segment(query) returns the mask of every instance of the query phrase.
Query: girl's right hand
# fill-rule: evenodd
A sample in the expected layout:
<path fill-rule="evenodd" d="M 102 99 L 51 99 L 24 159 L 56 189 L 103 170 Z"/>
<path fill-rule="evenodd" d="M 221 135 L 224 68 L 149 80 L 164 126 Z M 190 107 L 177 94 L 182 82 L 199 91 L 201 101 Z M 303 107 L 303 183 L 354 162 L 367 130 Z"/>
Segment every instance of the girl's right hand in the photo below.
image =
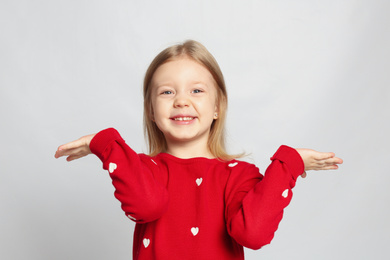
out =
<path fill-rule="evenodd" d="M 91 141 L 96 134 L 92 134 L 79 138 L 79 139 L 60 146 L 58 148 L 55 154 L 55 158 L 58 158 L 64 156 L 69 156 L 65 159 L 68 161 L 71 161 L 85 156 L 92 153 L 89 147 Z"/>

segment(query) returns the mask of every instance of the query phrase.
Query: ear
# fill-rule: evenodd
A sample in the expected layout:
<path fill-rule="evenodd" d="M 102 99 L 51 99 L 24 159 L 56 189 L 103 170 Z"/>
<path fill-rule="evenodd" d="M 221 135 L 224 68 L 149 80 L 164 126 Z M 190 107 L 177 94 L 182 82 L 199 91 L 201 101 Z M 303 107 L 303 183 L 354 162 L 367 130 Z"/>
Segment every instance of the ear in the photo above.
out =
<path fill-rule="evenodd" d="M 151 121 L 155 122 L 154 113 L 154 111 L 152 106 L 150 103 L 149 112 L 149 117 Z"/>
<path fill-rule="evenodd" d="M 150 118 L 154 123 L 155 121 L 154 114 L 152 111 L 150 114 Z"/>
<path fill-rule="evenodd" d="M 215 120 L 218 119 L 219 114 L 218 113 L 219 110 L 217 105 L 215 106 L 214 117 L 213 117 Z"/>

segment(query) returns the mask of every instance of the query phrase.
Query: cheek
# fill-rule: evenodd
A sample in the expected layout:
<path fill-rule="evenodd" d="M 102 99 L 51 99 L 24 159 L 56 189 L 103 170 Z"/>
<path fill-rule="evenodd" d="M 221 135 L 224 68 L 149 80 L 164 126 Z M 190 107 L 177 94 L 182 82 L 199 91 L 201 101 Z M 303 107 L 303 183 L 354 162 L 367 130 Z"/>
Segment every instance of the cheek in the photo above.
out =
<path fill-rule="evenodd" d="M 151 106 L 151 110 L 152 114 L 156 114 L 160 109 L 159 108 L 159 101 L 158 103 L 157 98 L 152 96 L 151 100 L 150 101 L 151 105 L 149 106 Z"/>
<path fill-rule="evenodd" d="M 165 104 L 161 102 L 155 101 L 152 100 L 153 116 L 154 120 L 157 124 L 164 118 L 168 116 L 168 109 L 167 109 Z"/>
<path fill-rule="evenodd" d="M 203 114 L 210 120 L 210 124 L 214 119 L 215 114 L 217 111 L 217 105 L 212 98 L 206 101 L 208 102 L 203 102 L 197 107 L 201 107 L 201 111 L 203 111 Z"/>

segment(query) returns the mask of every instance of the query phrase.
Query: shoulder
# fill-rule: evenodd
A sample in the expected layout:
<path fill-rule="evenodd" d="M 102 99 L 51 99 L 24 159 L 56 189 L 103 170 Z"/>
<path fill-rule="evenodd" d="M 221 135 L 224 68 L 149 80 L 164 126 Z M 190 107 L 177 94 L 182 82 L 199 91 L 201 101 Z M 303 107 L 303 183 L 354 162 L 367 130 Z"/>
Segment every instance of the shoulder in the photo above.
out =
<path fill-rule="evenodd" d="M 254 164 L 247 162 L 239 160 L 233 160 L 225 163 L 225 168 L 228 174 L 228 178 L 226 184 L 226 193 L 228 196 L 232 196 L 238 192 L 248 191 L 253 188 L 255 184 L 259 182 L 263 179 L 263 175 L 261 175 L 259 169 Z"/>
<path fill-rule="evenodd" d="M 262 175 L 260 173 L 259 169 L 255 164 L 240 160 L 235 159 L 230 161 L 224 162 L 224 166 L 227 171 L 228 171 L 232 178 L 246 178 L 244 177 L 251 178 L 256 178 L 260 177 L 261 179 Z"/>
<path fill-rule="evenodd" d="M 231 169 L 236 169 L 234 170 L 240 169 L 253 168 L 253 167 L 257 168 L 255 164 L 244 161 L 242 160 L 234 159 L 232 160 L 223 162 L 226 168 Z"/>

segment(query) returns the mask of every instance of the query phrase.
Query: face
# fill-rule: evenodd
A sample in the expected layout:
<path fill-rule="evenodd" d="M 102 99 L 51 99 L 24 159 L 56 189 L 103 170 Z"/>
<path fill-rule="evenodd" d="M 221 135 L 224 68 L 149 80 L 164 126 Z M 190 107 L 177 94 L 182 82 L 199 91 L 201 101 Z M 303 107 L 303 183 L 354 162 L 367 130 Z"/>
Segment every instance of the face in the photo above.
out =
<path fill-rule="evenodd" d="M 152 116 L 159 129 L 164 133 L 168 146 L 168 151 L 170 145 L 175 144 L 191 143 L 204 144 L 206 148 L 212 121 L 216 119 L 217 105 L 216 101 L 217 95 L 216 84 L 211 74 L 205 67 L 190 59 L 186 58 L 180 58 L 166 63 L 160 66 L 154 73 L 151 83 L 153 115 Z"/>

